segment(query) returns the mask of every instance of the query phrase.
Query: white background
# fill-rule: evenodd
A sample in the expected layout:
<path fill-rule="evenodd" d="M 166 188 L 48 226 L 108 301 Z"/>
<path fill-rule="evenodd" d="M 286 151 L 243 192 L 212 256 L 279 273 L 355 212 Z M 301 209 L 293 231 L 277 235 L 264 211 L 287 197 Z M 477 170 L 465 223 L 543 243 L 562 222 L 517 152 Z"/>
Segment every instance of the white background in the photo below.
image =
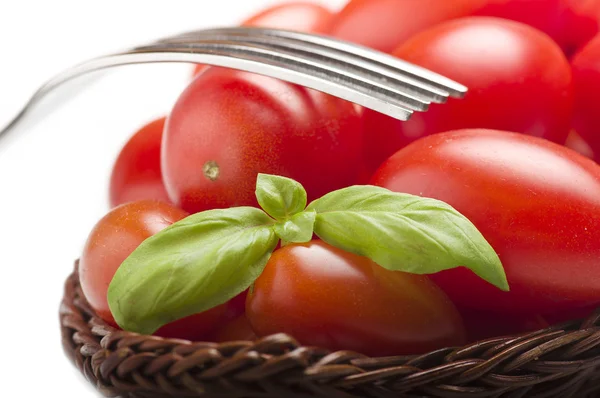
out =
<path fill-rule="evenodd" d="M 167 112 L 188 80 L 192 66 L 183 64 L 133 66 L 116 70 L 75 96 L 66 98 L 60 107 L 37 123 L 27 123 L 0 142 L 0 350 L 5 368 L 0 370 L 2 397 L 99 397 L 63 355 L 60 340 L 58 314 L 64 280 L 70 272 L 90 229 L 107 212 L 107 190 L 110 168 L 121 146 L 134 131 L 146 122 Z M 204 27 L 235 24 L 276 0 L 202 0 L 158 2 L 125 0 L 107 0 L 99 2 L 59 0 L 2 0 L 0 4 L 0 127 L 11 117 L 40 84 L 62 70 L 87 59 L 143 43 L 159 37 Z M 333 9 L 339 8 L 346 0 L 320 0 Z"/>

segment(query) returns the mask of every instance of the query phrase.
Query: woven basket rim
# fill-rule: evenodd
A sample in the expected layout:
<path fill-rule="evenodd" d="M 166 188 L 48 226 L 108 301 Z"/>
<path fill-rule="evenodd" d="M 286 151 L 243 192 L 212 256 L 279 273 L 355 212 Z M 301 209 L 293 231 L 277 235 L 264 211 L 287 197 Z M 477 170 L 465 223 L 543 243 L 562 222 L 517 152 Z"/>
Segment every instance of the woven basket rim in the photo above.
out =
<path fill-rule="evenodd" d="M 66 280 L 59 313 L 63 348 L 66 355 L 96 389 L 105 396 L 135 398 L 206 397 L 225 398 L 249 397 L 266 398 L 274 397 L 307 398 L 319 397 L 342 398 L 366 397 L 383 398 L 413 398 L 561 397 L 594 398 L 600 394 L 600 309 L 585 320 L 575 320 L 529 333 L 488 339 L 460 347 L 446 348 L 423 355 L 416 355 L 375 358 L 348 351 L 333 352 L 317 347 L 302 346 L 291 336 L 278 334 L 252 341 L 218 343 L 200 342 L 141 335 L 115 329 L 96 315 L 81 292 L 76 261 L 74 270 Z"/>

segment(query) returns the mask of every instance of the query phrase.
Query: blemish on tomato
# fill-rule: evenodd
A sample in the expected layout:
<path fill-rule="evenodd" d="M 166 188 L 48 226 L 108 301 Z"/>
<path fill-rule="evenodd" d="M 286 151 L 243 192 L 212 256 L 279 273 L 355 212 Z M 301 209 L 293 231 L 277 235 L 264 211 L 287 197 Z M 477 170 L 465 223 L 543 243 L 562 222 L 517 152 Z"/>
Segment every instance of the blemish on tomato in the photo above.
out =
<path fill-rule="evenodd" d="M 203 173 L 205 177 L 211 181 L 216 181 L 218 178 L 220 173 L 220 169 L 218 164 L 214 161 L 207 161 L 203 166 Z"/>

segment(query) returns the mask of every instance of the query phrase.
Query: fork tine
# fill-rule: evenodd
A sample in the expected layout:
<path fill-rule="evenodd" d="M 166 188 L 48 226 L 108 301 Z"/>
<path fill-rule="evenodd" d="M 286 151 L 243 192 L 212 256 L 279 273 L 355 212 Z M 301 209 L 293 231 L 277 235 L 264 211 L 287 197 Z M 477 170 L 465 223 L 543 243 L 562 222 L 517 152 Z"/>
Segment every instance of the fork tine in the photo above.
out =
<path fill-rule="evenodd" d="M 462 98 L 468 89 L 460 84 L 428 70 L 371 49 L 325 36 L 289 31 L 247 27 L 249 28 L 223 28 L 189 32 L 158 41 L 146 46 L 93 59 L 70 68 L 55 76 L 40 87 L 8 125 L 0 130 L 0 139 L 8 132 L 48 93 L 64 83 L 86 73 L 119 66 L 147 63 L 200 63 L 229 68 L 265 75 L 324 92 L 400 120 L 408 120 L 415 110 L 426 110 L 430 102 L 444 102 L 449 96 Z"/>
<path fill-rule="evenodd" d="M 326 64 L 315 58 L 311 59 L 304 57 L 300 57 L 295 53 L 244 42 L 214 41 L 206 41 L 196 40 L 192 43 L 186 44 L 176 44 L 164 43 L 135 48 L 134 52 L 144 52 L 167 51 L 188 53 L 193 50 L 221 51 L 232 52 L 241 57 L 250 57 L 269 64 L 284 65 L 299 72 L 321 76 L 324 79 L 332 79 L 342 84 L 350 85 L 356 90 L 380 99 L 403 107 L 412 111 L 424 111 L 428 109 L 429 102 L 402 91 L 390 88 L 367 76 L 357 75 L 335 66 Z"/>
<path fill-rule="evenodd" d="M 450 79 L 426 69 L 387 54 L 379 52 L 367 47 L 333 38 L 328 36 L 283 30 L 279 30 L 255 27 L 234 27 L 232 28 L 219 28 L 188 32 L 175 37 L 185 37 L 186 35 L 209 34 L 256 34 L 278 38 L 284 38 L 319 45 L 355 57 L 361 58 L 365 61 L 386 69 L 393 73 L 403 76 L 411 77 L 424 83 L 432 85 L 442 90 L 448 91 L 452 97 L 463 98 L 467 91 L 466 87 Z"/>
<path fill-rule="evenodd" d="M 278 49 L 297 56 L 326 64 L 335 68 L 342 69 L 347 73 L 352 73 L 365 80 L 376 82 L 380 85 L 404 93 L 428 103 L 445 103 L 451 93 L 412 78 L 392 73 L 387 69 L 375 64 L 367 62 L 362 58 L 353 56 L 315 44 L 282 38 L 275 38 L 271 36 L 262 36 L 255 34 L 223 34 L 203 34 L 192 37 L 178 37 L 162 40 L 159 44 L 177 44 L 182 45 L 191 44 L 201 41 L 230 41 L 250 43 L 261 46 Z"/>
<path fill-rule="evenodd" d="M 290 68 L 286 63 L 273 61 L 269 62 L 263 57 L 223 50 L 195 48 L 191 52 L 189 48 L 183 52 L 169 52 L 132 50 L 105 56 L 87 61 L 64 71 L 54 77 L 41 86 L 30 98 L 20 111 L 0 130 L 0 139 L 7 135 L 30 111 L 36 104 L 50 92 L 64 83 L 87 73 L 119 66 L 148 63 L 182 62 L 187 63 L 200 63 L 236 69 L 269 76 L 321 91 L 382 113 L 394 118 L 407 121 L 414 111 L 384 98 L 373 90 L 369 91 L 369 84 L 364 87 L 359 87 L 343 79 L 332 79 L 330 74 L 325 77 L 308 72 Z"/>

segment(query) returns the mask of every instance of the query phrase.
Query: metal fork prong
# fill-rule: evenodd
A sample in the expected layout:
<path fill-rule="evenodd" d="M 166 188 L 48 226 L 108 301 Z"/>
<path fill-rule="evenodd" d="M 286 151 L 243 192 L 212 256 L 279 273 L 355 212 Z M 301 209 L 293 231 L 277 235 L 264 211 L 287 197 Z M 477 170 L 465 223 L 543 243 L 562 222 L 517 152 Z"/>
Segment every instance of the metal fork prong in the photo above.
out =
<path fill-rule="evenodd" d="M 304 33 L 293 31 L 271 29 L 255 27 L 234 27 L 232 28 L 225 28 L 209 29 L 201 31 L 193 31 L 181 34 L 173 37 L 184 37 L 187 35 L 196 35 L 201 32 L 204 34 L 210 34 L 229 33 L 233 34 L 253 32 L 260 35 L 285 38 L 319 45 L 362 58 L 366 61 L 378 64 L 392 72 L 411 77 L 449 92 L 452 97 L 463 98 L 467 91 L 466 87 L 450 79 L 426 69 L 392 56 L 379 52 L 367 47 L 333 38 L 328 36 Z"/>
<path fill-rule="evenodd" d="M 425 84 L 413 78 L 393 73 L 377 64 L 366 62 L 363 58 L 352 56 L 342 52 L 316 44 L 283 38 L 275 38 L 271 36 L 263 36 L 256 34 L 234 34 L 222 33 L 220 34 L 201 34 L 193 36 L 166 39 L 156 42 L 162 44 L 192 44 L 199 41 L 221 40 L 251 43 L 283 50 L 287 52 L 333 66 L 358 75 L 362 78 L 371 80 L 394 90 L 405 93 L 427 102 L 444 103 L 451 94 L 432 85 Z"/>
<path fill-rule="evenodd" d="M 410 95 L 402 91 L 393 89 L 365 76 L 355 74 L 341 68 L 326 64 L 317 60 L 300 57 L 281 49 L 275 49 L 250 43 L 240 42 L 214 41 L 205 41 L 198 40 L 193 43 L 185 45 L 162 43 L 136 48 L 132 52 L 169 52 L 187 53 L 198 50 L 207 51 L 232 52 L 241 57 L 249 57 L 266 63 L 285 64 L 288 68 L 292 68 L 299 72 L 319 75 L 324 79 L 333 79 L 351 86 L 355 89 L 364 93 L 406 108 L 410 110 L 424 111 L 428 109 L 429 102 Z"/>
<path fill-rule="evenodd" d="M 64 83 L 87 73 L 119 66 L 148 63 L 163 63 L 167 62 L 182 63 L 198 63 L 235 69 L 265 75 L 324 92 L 387 115 L 394 118 L 405 121 L 409 119 L 413 112 L 409 109 L 371 95 L 344 82 L 304 73 L 291 69 L 285 64 L 265 63 L 260 59 L 253 59 L 226 52 L 211 51 L 198 49 L 193 52 L 183 53 L 171 52 L 159 53 L 155 52 L 143 53 L 139 52 L 135 53 L 123 52 L 90 60 L 60 73 L 40 87 L 31 97 L 18 114 L 4 127 L 0 131 L 0 138 L 10 131 L 48 93 Z"/>

